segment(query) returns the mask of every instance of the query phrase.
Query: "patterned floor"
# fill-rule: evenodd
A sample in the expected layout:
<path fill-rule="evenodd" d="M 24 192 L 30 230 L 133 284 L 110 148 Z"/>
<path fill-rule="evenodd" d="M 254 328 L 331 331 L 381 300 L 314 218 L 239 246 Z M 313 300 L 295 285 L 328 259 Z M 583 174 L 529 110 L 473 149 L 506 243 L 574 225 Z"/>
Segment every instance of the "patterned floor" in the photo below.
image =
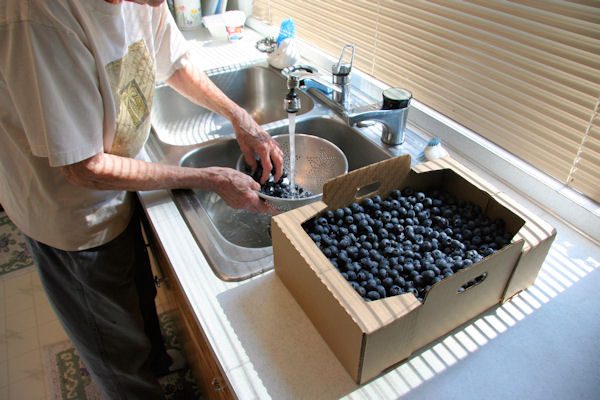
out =
<path fill-rule="evenodd" d="M 0 210 L 0 279 L 5 280 L 10 278 L 10 276 L 16 272 L 24 272 L 29 269 L 33 268 L 34 264 L 26 247 L 24 242 L 22 233 L 15 227 L 4 212 Z"/>
<path fill-rule="evenodd" d="M 92 380 L 91 376 L 72 345 L 68 340 L 44 348 L 42 356 L 46 375 L 46 384 L 52 394 L 52 399 L 61 400 L 102 400 L 99 390 Z M 165 395 L 165 400 L 191 400 L 202 399 L 202 394 L 190 370 L 184 369 L 158 379 Z M 181 349 L 169 311 L 159 315 L 160 324 L 167 349 L 174 349 L 181 350 Z"/>
<path fill-rule="evenodd" d="M 4 212 L 0 210 L 0 400 L 36 400 L 63 399 L 94 400 L 94 388 L 84 366 L 77 361 L 78 357 L 56 317 L 48 301 L 20 231 L 9 221 Z M 197 399 L 201 397 L 188 369 L 161 380 L 167 399 Z M 160 311 L 160 318 L 166 345 L 170 348 L 178 348 L 178 343 L 167 312 Z M 72 371 L 65 372 L 69 367 L 77 365 L 77 379 L 73 379 Z M 64 365 L 65 358 L 57 359 L 56 354 L 66 357 L 68 366 Z M 44 368 L 53 356 L 52 366 Z M 161 305 L 157 303 L 157 308 L 161 310 Z M 55 374 L 51 371 L 62 371 Z"/>

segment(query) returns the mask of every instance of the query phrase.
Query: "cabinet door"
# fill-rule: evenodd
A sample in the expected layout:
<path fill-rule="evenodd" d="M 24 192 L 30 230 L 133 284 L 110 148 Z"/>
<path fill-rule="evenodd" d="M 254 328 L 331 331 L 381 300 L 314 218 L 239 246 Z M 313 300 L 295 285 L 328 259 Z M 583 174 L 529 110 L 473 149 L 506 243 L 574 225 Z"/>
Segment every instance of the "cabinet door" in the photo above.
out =
<path fill-rule="evenodd" d="M 168 312 L 175 328 L 177 335 L 181 343 L 186 360 L 198 384 L 201 388 L 205 397 L 209 399 L 230 399 L 234 398 L 209 345 L 190 308 L 168 259 L 155 235 L 144 213 L 142 217 L 142 225 L 157 287 L 157 307 L 159 313 Z"/>

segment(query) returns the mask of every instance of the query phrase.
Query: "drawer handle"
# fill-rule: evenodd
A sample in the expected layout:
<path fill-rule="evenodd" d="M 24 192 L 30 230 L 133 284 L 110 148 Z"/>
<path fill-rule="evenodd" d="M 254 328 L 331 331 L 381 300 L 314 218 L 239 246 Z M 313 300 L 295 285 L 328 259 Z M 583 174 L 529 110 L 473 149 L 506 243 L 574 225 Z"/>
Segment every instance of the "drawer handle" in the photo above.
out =
<path fill-rule="evenodd" d="M 162 278 L 157 275 L 155 275 L 154 278 L 154 282 L 157 288 L 160 288 L 162 282 L 164 282 L 167 280 L 164 278 Z"/>
<path fill-rule="evenodd" d="M 223 391 L 224 389 L 220 382 L 218 378 L 214 377 L 211 383 L 215 391 Z"/>

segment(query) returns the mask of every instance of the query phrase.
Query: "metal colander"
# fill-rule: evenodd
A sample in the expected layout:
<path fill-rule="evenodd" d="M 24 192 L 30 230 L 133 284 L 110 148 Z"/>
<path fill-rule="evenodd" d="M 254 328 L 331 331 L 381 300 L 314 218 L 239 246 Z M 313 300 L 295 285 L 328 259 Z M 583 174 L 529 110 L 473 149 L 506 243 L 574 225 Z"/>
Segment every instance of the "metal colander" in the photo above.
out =
<path fill-rule="evenodd" d="M 306 190 L 313 193 L 311 197 L 292 199 L 274 197 L 259 192 L 259 196 L 281 211 L 287 211 L 322 199 L 323 185 L 330 179 L 346 173 L 348 169 L 348 163 L 345 154 L 334 144 L 322 138 L 307 134 L 294 134 L 295 150 L 295 183 Z M 285 171 L 290 171 L 289 163 L 290 157 L 290 134 L 285 134 L 272 137 L 279 144 L 283 154 Z M 242 154 L 237 163 L 237 170 L 244 171 L 247 164 Z"/>

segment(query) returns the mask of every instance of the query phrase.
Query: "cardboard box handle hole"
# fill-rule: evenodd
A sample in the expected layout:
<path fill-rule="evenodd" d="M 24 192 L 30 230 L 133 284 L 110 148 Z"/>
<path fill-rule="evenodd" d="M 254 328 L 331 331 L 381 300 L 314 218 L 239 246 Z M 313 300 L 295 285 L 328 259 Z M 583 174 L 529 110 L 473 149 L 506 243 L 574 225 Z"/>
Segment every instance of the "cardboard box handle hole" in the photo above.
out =
<path fill-rule="evenodd" d="M 356 191 L 355 196 L 356 199 L 362 199 L 360 198 L 370 197 L 374 195 L 380 187 L 381 187 L 382 183 L 378 181 L 376 181 L 358 188 Z"/>
<path fill-rule="evenodd" d="M 463 285 L 459 287 L 457 291 L 459 294 L 464 293 L 468 290 L 478 285 L 484 281 L 487 276 L 487 272 L 484 273 L 476 277 Z"/>

